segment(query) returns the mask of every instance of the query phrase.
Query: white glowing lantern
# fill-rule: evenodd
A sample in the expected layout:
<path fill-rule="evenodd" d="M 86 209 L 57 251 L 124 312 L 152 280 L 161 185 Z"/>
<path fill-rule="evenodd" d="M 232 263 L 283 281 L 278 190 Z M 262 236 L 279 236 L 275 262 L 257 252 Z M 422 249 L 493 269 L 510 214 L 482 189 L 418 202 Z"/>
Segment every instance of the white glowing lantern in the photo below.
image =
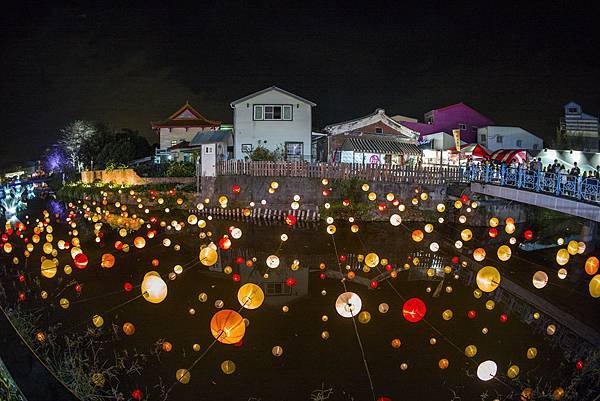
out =
<path fill-rule="evenodd" d="M 231 234 L 232 238 L 237 239 L 241 238 L 242 234 L 242 230 L 239 228 L 236 227 L 231 230 Z"/>
<path fill-rule="evenodd" d="M 565 279 L 567 276 L 567 270 L 564 268 L 560 268 L 557 274 L 560 280 Z"/>
<path fill-rule="evenodd" d="M 484 381 L 488 381 L 495 377 L 497 370 L 497 365 L 493 360 L 488 360 L 483 362 L 478 366 L 477 371 L 477 375 L 480 380 Z"/>
<path fill-rule="evenodd" d="M 333 217 L 330 216 L 326 218 L 326 223 L 328 224 L 332 224 L 334 220 Z"/>
<path fill-rule="evenodd" d="M 285 242 L 286 241 L 288 240 L 288 235 L 286 234 L 282 234 L 280 237 L 281 241 Z"/>
<path fill-rule="evenodd" d="M 439 249 L 439 244 L 436 242 L 432 242 L 430 245 L 430 250 L 433 252 L 437 252 Z"/>
<path fill-rule="evenodd" d="M 152 303 L 159 303 L 163 301 L 167 296 L 168 290 L 167 286 L 165 282 L 158 273 L 154 271 L 150 271 L 145 275 L 141 285 L 141 291 L 144 298 L 148 301 Z"/>
<path fill-rule="evenodd" d="M 458 240 L 455 242 L 455 246 L 457 249 L 461 249 L 463 245 L 462 241 Z"/>
<path fill-rule="evenodd" d="M 336 301 L 335 306 L 337 312 L 343 317 L 347 317 L 347 318 L 355 316 L 360 312 L 362 306 L 362 302 L 360 298 L 356 293 L 350 292 L 346 292 L 339 295 Z"/>
<path fill-rule="evenodd" d="M 266 262 L 266 263 L 268 267 L 273 269 L 278 267 L 280 263 L 280 260 L 278 256 L 276 255 L 271 255 L 267 257 Z"/>
<path fill-rule="evenodd" d="M 402 221 L 401 217 L 397 214 L 392 214 L 389 220 L 392 226 L 398 226 L 400 225 Z"/>
<path fill-rule="evenodd" d="M 543 271 L 538 271 L 534 273 L 532 280 L 533 286 L 538 289 L 544 288 L 548 282 L 548 274 Z"/>
<path fill-rule="evenodd" d="M 299 202 L 300 200 L 300 196 L 296 194 L 297 195 L 294 195 L 293 199 L 295 202 Z"/>

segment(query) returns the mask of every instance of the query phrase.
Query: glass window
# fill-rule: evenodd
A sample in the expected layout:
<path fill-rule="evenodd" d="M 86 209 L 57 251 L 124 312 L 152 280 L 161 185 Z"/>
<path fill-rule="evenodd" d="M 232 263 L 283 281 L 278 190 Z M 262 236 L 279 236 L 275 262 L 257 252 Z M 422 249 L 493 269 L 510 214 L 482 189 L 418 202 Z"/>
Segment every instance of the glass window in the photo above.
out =
<path fill-rule="evenodd" d="M 262 120 L 263 118 L 263 106 L 257 105 L 255 106 L 254 107 L 254 120 Z"/>
<path fill-rule="evenodd" d="M 290 106 L 283 106 L 283 120 L 292 120 L 292 107 Z"/>
<path fill-rule="evenodd" d="M 487 142 L 487 136 L 485 134 L 481 134 L 480 137 L 480 142 L 485 143 Z"/>
<path fill-rule="evenodd" d="M 303 143 L 301 142 L 285 142 L 286 159 L 301 159 L 303 156 Z"/>
<path fill-rule="evenodd" d="M 375 133 L 383 133 L 383 128 L 377 127 L 375 129 Z"/>
<path fill-rule="evenodd" d="M 522 140 L 516 140 L 516 146 L 518 147 L 522 147 Z"/>
<path fill-rule="evenodd" d="M 175 146 L 178 142 L 177 140 L 171 140 L 171 146 Z"/>
<path fill-rule="evenodd" d="M 497 136 L 496 138 L 496 142 L 498 143 L 502 143 L 503 141 L 503 137 L 501 136 Z"/>
<path fill-rule="evenodd" d="M 466 124 L 462 123 L 459 124 L 459 129 L 462 130 L 466 130 Z"/>

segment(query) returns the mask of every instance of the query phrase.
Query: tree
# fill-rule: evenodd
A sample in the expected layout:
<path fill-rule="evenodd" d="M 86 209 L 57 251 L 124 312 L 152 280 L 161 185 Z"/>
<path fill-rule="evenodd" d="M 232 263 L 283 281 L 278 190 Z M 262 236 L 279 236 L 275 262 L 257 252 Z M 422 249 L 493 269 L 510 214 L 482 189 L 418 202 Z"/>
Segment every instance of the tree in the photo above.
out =
<path fill-rule="evenodd" d="M 253 161 L 275 161 L 282 160 L 283 156 L 282 152 L 279 147 L 276 150 L 272 151 L 265 147 L 258 145 L 253 151 L 249 153 L 250 159 Z"/>
<path fill-rule="evenodd" d="M 81 120 L 77 120 L 68 124 L 67 126 L 60 130 L 59 136 L 58 145 L 66 155 L 72 167 L 80 172 L 83 166 L 82 159 L 85 159 L 84 144 L 94 136 L 97 132 L 97 128 L 92 122 Z"/>

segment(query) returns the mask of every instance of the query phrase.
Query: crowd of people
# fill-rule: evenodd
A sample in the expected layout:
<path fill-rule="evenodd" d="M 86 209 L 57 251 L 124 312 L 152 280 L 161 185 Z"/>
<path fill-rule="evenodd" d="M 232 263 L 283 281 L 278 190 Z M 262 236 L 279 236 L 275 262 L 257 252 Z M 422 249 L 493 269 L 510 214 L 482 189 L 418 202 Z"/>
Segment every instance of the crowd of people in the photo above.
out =
<path fill-rule="evenodd" d="M 600 178 L 600 165 L 596 166 L 596 168 L 592 170 L 582 172 L 577 162 L 574 162 L 572 168 L 568 169 L 564 163 L 560 163 L 558 159 L 555 159 L 553 163 L 546 166 L 543 165 L 541 158 L 534 158 L 527 162 L 518 163 L 515 157 L 510 163 L 502 162 L 497 162 L 486 159 L 480 162 L 476 162 L 471 156 L 467 161 L 467 170 L 472 171 L 473 167 L 482 168 L 493 166 L 497 167 L 501 169 L 503 167 L 511 169 L 523 169 L 527 171 L 562 174 L 560 175 L 571 176 L 586 178 Z"/>

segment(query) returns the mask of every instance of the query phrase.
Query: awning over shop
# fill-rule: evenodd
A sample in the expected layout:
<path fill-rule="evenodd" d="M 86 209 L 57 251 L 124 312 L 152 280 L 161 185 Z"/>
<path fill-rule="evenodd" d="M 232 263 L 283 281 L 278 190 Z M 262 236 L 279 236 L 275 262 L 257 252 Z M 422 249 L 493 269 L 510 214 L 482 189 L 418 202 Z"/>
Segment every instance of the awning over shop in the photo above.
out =
<path fill-rule="evenodd" d="M 478 144 L 474 143 L 470 144 L 469 144 L 462 146 L 460 152 L 463 154 L 469 154 L 475 157 L 485 158 L 489 158 L 490 154 L 488 150 L 482 146 Z M 452 152 L 456 153 L 456 150 L 453 149 Z"/>
<path fill-rule="evenodd" d="M 342 150 L 349 151 L 370 153 L 393 154 L 402 154 L 408 156 L 421 156 L 421 151 L 417 145 L 398 141 L 388 140 L 369 139 L 357 138 L 347 138 L 342 146 Z"/>
<path fill-rule="evenodd" d="M 514 160 L 518 163 L 524 163 L 526 160 L 526 150 L 511 149 L 506 150 L 498 150 L 492 153 L 490 157 L 493 160 L 501 162 L 510 163 Z"/>

